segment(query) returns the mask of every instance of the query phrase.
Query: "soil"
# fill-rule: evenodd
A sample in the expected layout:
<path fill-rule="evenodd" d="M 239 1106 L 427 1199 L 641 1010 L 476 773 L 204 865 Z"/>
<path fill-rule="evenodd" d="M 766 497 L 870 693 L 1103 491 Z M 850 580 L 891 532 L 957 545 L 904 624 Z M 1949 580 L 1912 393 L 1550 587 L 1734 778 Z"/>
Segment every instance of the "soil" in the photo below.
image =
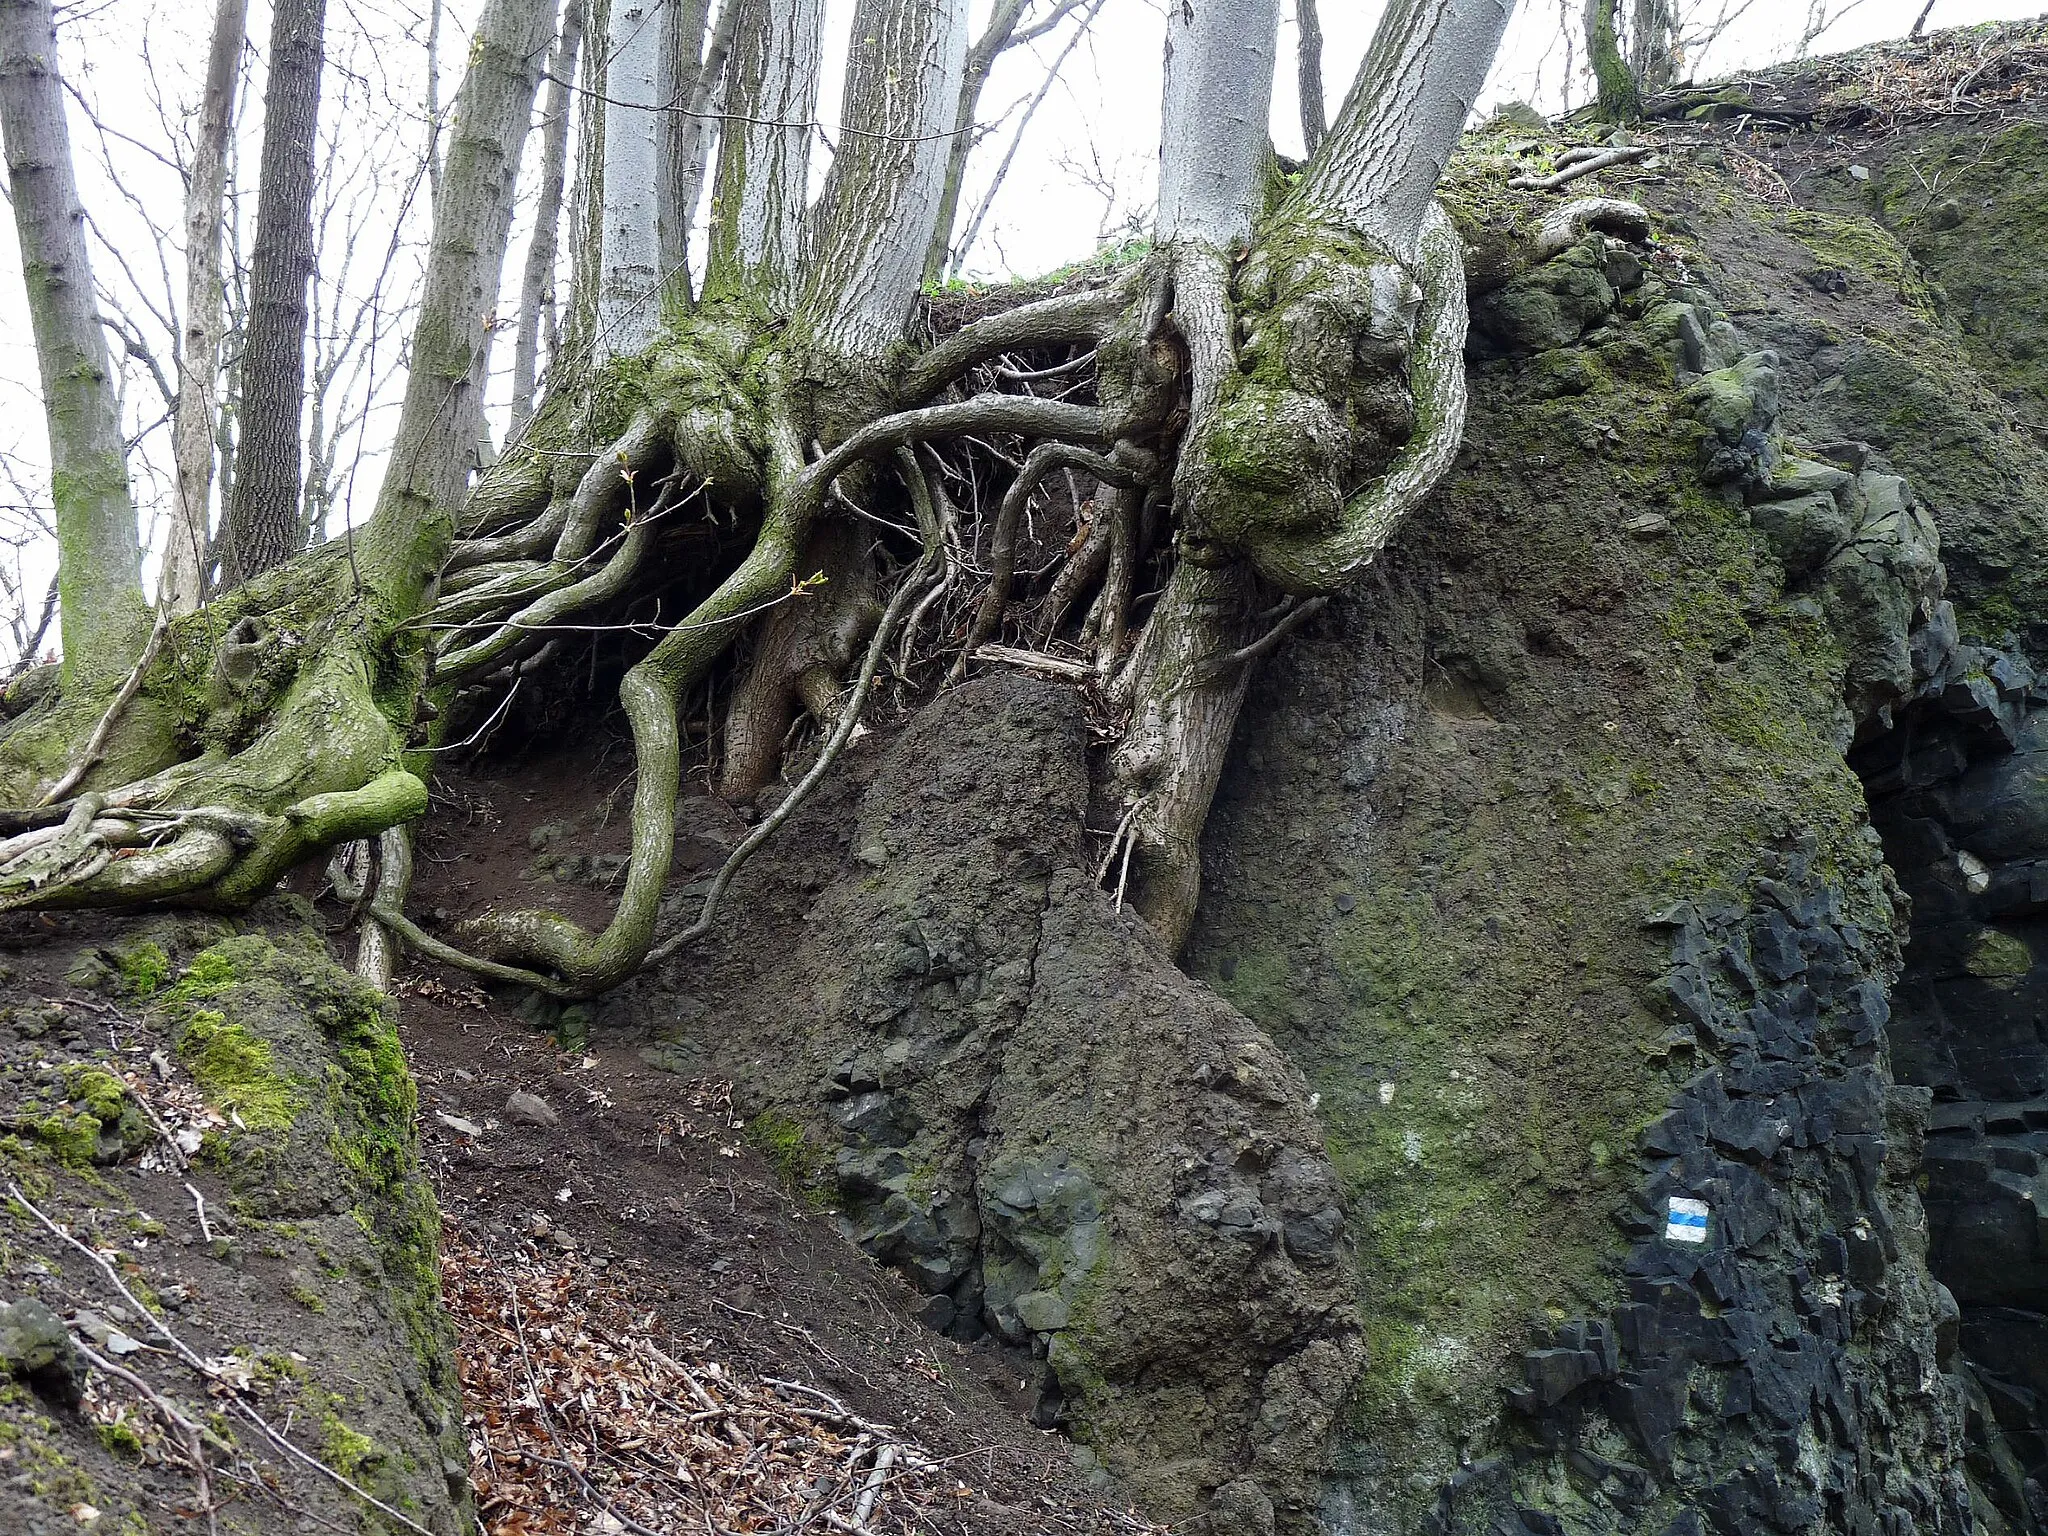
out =
<path fill-rule="evenodd" d="M 1145 1528 L 1076 1474 L 1066 1438 L 1031 1425 L 1037 1363 L 991 1342 L 961 1343 L 926 1328 L 913 1314 L 926 1299 L 847 1241 L 819 1200 L 751 1139 L 728 1084 L 679 1071 L 660 1020 L 623 1020 L 601 1006 L 594 1036 L 581 1012 L 479 988 L 462 974 L 418 963 L 397 978 L 403 1039 L 420 1088 L 423 1148 L 452 1240 L 512 1266 L 573 1250 L 631 1290 L 669 1354 L 716 1361 L 745 1379 L 793 1379 L 827 1391 L 863 1418 L 887 1423 L 967 1486 L 949 1512 L 924 1514 L 923 1529 L 1036 1534 Z M 422 827 L 413 908 L 449 925 L 487 909 L 538 904 L 599 924 L 610 914 L 626 848 L 629 786 L 607 779 L 604 722 L 585 725 L 438 776 L 439 812 Z M 671 901 L 691 909 L 759 811 L 704 794 L 701 768 L 680 807 Z M 551 1128 L 511 1123 L 504 1106 L 516 1090 L 537 1095 L 561 1117 Z M 330 898 L 322 904 L 338 924 L 346 915 Z M 481 1129 L 473 1137 L 444 1116 Z"/>
<path fill-rule="evenodd" d="M 1064 1438 L 1029 1426 L 1029 1366 L 996 1347 L 948 1340 L 913 1321 L 914 1292 L 842 1239 L 825 1214 L 808 1207 L 746 1137 L 725 1085 L 682 1078 L 647 1065 L 632 1048 L 602 1043 L 568 1052 L 454 978 L 415 971 L 397 984 L 405 995 L 403 1035 L 420 1087 L 424 1150 L 450 1231 L 495 1261 L 535 1260 L 550 1250 L 576 1250 L 624 1284 L 656 1319 L 653 1335 L 679 1357 L 715 1360 L 743 1377 L 797 1380 L 825 1390 L 863 1417 L 893 1426 L 973 1490 L 955 1511 L 931 1514 L 927 1529 L 983 1533 L 1052 1533 L 1134 1528 L 1075 1478 Z M 509 1123 L 502 1108 L 515 1090 L 536 1095 L 561 1115 L 553 1128 Z M 443 1115 L 479 1126 L 475 1137 L 447 1125 Z"/>

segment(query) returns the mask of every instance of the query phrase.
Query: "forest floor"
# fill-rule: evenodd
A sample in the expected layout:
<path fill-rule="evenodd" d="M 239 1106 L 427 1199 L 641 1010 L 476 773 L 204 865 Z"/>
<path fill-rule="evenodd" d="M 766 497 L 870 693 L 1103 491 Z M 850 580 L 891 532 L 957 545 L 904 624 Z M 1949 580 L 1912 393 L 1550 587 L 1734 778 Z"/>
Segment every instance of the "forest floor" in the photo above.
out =
<path fill-rule="evenodd" d="M 626 1030 L 516 1017 L 467 977 L 416 964 L 396 980 L 403 1040 L 420 1087 L 422 1144 L 444 1214 L 445 1293 L 461 1334 L 465 1400 L 480 1506 L 491 1534 L 858 1529 L 985 1534 L 1152 1530 L 1099 1495 L 1075 1472 L 1067 1440 L 1030 1424 L 1032 1362 L 990 1344 L 962 1345 L 917 1323 L 915 1291 L 853 1247 L 778 1161 L 775 1144 L 734 1111 L 729 1086 L 676 1071 L 657 1020 Z M 447 802 L 423 838 L 415 905 L 450 921 L 493 905 L 544 904 L 601 922 L 624 849 L 624 798 L 605 796 L 602 747 L 588 741 L 438 782 Z M 753 813 L 692 796 L 679 821 L 677 883 L 687 892 L 717 867 Z"/>
<path fill-rule="evenodd" d="M 589 1039 L 559 1019 L 522 1018 L 461 975 L 415 964 L 394 982 L 397 1023 L 418 1088 L 421 1155 L 442 1211 L 443 1295 L 456 1326 L 472 1484 L 487 1536 L 660 1536 L 773 1531 L 1029 1536 L 1153 1531 L 1076 1471 L 1072 1443 L 1031 1423 L 1033 1361 L 988 1344 L 962 1345 L 917 1322 L 918 1295 L 843 1238 L 827 1210 L 779 1165 L 775 1141 L 735 1112 L 728 1087 L 695 1074 L 660 1039 L 660 1022 L 606 1020 Z M 176 1063 L 167 1014 L 107 967 L 150 919 L 66 915 L 0 922 L 0 1128 L 33 1123 L 89 1067 L 111 1072 L 164 1120 L 78 1173 L 40 1162 L 33 1182 L 42 1211 L 159 1297 L 180 1336 L 208 1361 L 252 1360 L 251 1401 L 318 1455 L 332 1405 L 348 1397 L 349 1429 L 397 1445 L 410 1419 L 384 1351 L 404 1349 L 404 1330 L 371 1317 L 380 1304 L 346 1278 L 349 1217 L 261 1222 L 238 1205 L 232 1173 L 171 1149 L 226 1123 Z M 77 1408 L 0 1394 L 0 1530 L 43 1536 L 80 1528 L 177 1532 L 214 1507 L 226 1532 L 351 1527 L 361 1511 L 310 1467 L 260 1455 L 218 1465 L 208 1494 L 133 1390 L 93 1375 Z M 422 838 L 421 907 L 543 902 L 599 917 L 623 830 L 602 796 L 602 737 L 569 732 L 558 755 L 511 758 L 444 779 Z M 43 1299 L 75 1334 L 138 1350 L 160 1381 L 181 1371 L 84 1256 L 18 1212 L 0 1251 L 0 1293 Z M 697 797 L 679 837 L 679 885 L 719 860 L 752 815 Z M 349 916 L 314 865 L 292 878 L 344 964 L 354 948 Z"/>

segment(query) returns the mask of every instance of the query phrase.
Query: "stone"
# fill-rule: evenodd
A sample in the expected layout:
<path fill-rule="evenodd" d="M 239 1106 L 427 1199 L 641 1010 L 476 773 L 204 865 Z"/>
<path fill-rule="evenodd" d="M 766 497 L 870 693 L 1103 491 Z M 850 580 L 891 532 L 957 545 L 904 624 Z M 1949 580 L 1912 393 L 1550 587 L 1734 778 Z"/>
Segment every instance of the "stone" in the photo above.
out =
<path fill-rule="evenodd" d="M 1785 499 L 1761 502 L 1751 512 L 1753 524 L 1762 532 L 1785 567 L 1788 578 L 1798 579 L 1816 570 L 1850 537 L 1854 526 L 1850 512 L 1831 490 L 1818 489 Z"/>
<path fill-rule="evenodd" d="M 506 1118 L 515 1123 L 544 1128 L 559 1126 L 560 1117 L 557 1111 L 539 1096 L 524 1090 L 516 1090 L 506 1099 L 505 1110 Z"/>
<path fill-rule="evenodd" d="M 1027 1329 L 1036 1333 L 1052 1332 L 1066 1327 L 1071 1319 L 1071 1307 L 1057 1292 L 1039 1290 L 1020 1294 L 1013 1300 L 1012 1307 L 1020 1323 Z"/>
<path fill-rule="evenodd" d="M 9 1303 L 0 1303 L 0 1369 L 27 1382 L 39 1395 L 63 1408 L 77 1408 L 84 1384 L 84 1365 L 64 1324 L 48 1306 L 35 1298 L 23 1297 Z"/>

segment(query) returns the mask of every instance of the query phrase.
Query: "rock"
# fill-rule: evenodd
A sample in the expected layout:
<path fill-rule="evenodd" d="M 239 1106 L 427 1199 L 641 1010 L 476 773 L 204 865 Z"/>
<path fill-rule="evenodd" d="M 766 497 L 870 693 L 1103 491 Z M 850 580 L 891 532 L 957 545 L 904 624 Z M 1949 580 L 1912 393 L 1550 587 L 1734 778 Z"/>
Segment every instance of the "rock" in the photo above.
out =
<path fill-rule="evenodd" d="M 1624 520 L 1621 525 L 1622 531 L 1633 538 L 1646 539 L 1658 537 L 1670 531 L 1672 525 L 1668 517 L 1651 511 L 1634 515 Z"/>
<path fill-rule="evenodd" d="M 74 1408 L 81 1402 L 85 1367 L 62 1321 L 42 1301 L 24 1297 L 10 1303 L 0 1303 L 0 1367 L 11 1375 L 25 1379 L 38 1394 L 61 1407 Z"/>
<path fill-rule="evenodd" d="M 528 834 L 528 845 L 531 850 L 537 852 L 545 850 L 553 843 L 569 836 L 573 830 L 570 822 L 552 821 L 538 825 Z"/>
<path fill-rule="evenodd" d="M 1787 578 L 1798 579 L 1819 568 L 1834 550 L 1847 540 L 1853 528 L 1853 517 L 1830 490 L 1817 489 L 1788 499 L 1762 502 L 1752 509 L 1752 521 L 1763 533 L 1785 566 Z M 1838 476 L 1846 484 L 1846 475 Z"/>
<path fill-rule="evenodd" d="M 505 1105 L 505 1115 L 511 1122 L 550 1129 L 560 1124 L 560 1116 L 544 1099 L 524 1090 L 516 1090 L 508 1098 Z"/>
<path fill-rule="evenodd" d="M 474 1139 L 483 1135 L 482 1128 L 474 1122 L 466 1118 L 441 1111 L 436 1111 L 436 1118 L 442 1125 L 460 1135 Z"/>
<path fill-rule="evenodd" d="M 1056 1293 L 1048 1291 L 1030 1291 L 1017 1296 L 1011 1305 L 1020 1323 L 1031 1332 L 1052 1332 L 1066 1327 L 1071 1317 L 1070 1305 Z"/>
<path fill-rule="evenodd" d="M 1522 355 L 1571 346 L 1614 310 L 1617 294 L 1607 275 L 1606 238 L 1595 234 L 1480 300 L 1474 307 L 1468 350 L 1478 357 Z"/>

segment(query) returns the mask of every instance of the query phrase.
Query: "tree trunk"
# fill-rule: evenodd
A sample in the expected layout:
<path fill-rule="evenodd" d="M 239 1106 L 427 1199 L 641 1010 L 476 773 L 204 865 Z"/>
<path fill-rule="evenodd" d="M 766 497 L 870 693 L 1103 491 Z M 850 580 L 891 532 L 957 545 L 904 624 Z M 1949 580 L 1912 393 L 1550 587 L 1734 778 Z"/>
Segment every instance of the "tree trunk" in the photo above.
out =
<path fill-rule="evenodd" d="M 401 612 L 408 611 L 438 568 L 463 495 L 473 440 L 468 431 L 473 403 L 485 383 L 476 370 L 507 247 L 519 170 L 544 54 L 554 29 L 554 0 L 488 0 L 477 27 L 462 85 L 455 102 L 421 305 L 412 340 L 411 363 L 390 462 L 364 543 L 366 571 Z"/>
<path fill-rule="evenodd" d="M 186 208 L 186 315 L 179 361 L 179 389 L 173 433 L 178 498 L 163 549 L 163 598 L 178 614 L 195 610 L 202 598 L 207 558 L 223 322 L 222 232 L 227 167 L 240 62 L 246 38 L 247 0 L 220 0 L 215 17 L 189 175 Z"/>
<path fill-rule="evenodd" d="M 1671 0 L 1632 0 L 1629 52 L 1634 78 L 1641 93 L 1664 90 L 1672 83 L 1676 61 L 1673 48 L 1673 35 L 1676 25 Z"/>
<path fill-rule="evenodd" d="M 52 13 L 48 0 L 0 0 L 0 116 L 50 441 L 61 591 L 61 627 L 66 681 L 102 682 L 129 669 L 141 651 L 151 624 L 141 585 L 137 523 L 126 471 L 125 448 L 96 297 L 71 154 Z"/>
<path fill-rule="evenodd" d="M 244 382 L 234 492 L 223 521 L 222 584 L 230 588 L 289 559 L 301 549 L 299 512 L 308 291 L 314 270 L 312 214 L 315 140 L 323 59 L 325 0 L 276 0 L 270 41 L 256 236 L 250 270 L 250 311 L 243 347 Z"/>
<path fill-rule="evenodd" d="M 1314 157 L 1327 130 L 1328 122 L 1322 74 L 1323 37 L 1316 0 L 1296 0 L 1298 39 L 1297 57 L 1299 109 L 1307 158 Z"/>
<path fill-rule="evenodd" d="M 873 357 L 901 338 L 919 290 L 939 211 L 948 157 L 949 130 L 957 113 L 966 63 L 967 7 L 965 0 L 861 0 L 855 11 L 846 75 L 844 122 L 856 126 L 843 134 L 818 207 L 802 306 L 817 326 L 817 338 L 828 350 L 846 357 Z"/>
<path fill-rule="evenodd" d="M 823 0 L 730 0 L 737 18 L 725 89 L 723 130 L 712 200 L 705 296 L 728 297 L 748 290 L 770 299 L 786 298 L 797 271 L 808 188 L 809 152 L 818 97 Z"/>
<path fill-rule="evenodd" d="M 674 225 L 682 233 L 678 284 L 688 289 L 688 235 L 710 171 L 710 160 L 720 129 L 719 118 L 728 81 L 728 68 L 737 22 L 744 8 L 734 0 L 719 7 L 718 19 L 681 112 L 673 120 L 679 131 L 672 145 L 675 156 Z"/>
<path fill-rule="evenodd" d="M 602 355 L 636 356 L 645 351 L 659 330 L 662 316 L 659 291 L 662 273 L 659 224 L 662 39 L 658 0 L 615 0 L 610 15 L 605 79 L 604 190 L 598 324 Z"/>
<path fill-rule="evenodd" d="M 1511 0 L 1392 0 L 1327 142 L 1289 201 L 1296 210 L 1317 210 L 1341 218 L 1357 233 L 1386 242 L 1392 255 L 1411 258 L 1440 177 L 1480 93 L 1512 11 Z"/>
<path fill-rule="evenodd" d="M 552 304 L 570 137 L 572 110 L 571 94 L 585 22 L 584 0 L 567 0 L 559 36 L 549 64 L 550 79 L 544 112 L 541 179 L 535 206 L 535 223 L 523 269 L 513 376 L 509 442 L 519 438 L 532 414 L 537 378 L 543 314 Z"/>
<path fill-rule="evenodd" d="M 1601 117 L 1611 121 L 1626 121 L 1641 116 L 1641 86 L 1620 45 L 1617 20 L 1620 0 L 1586 0 L 1585 24 L 1589 60 L 1596 82 L 1596 108 Z"/>
<path fill-rule="evenodd" d="M 1277 0 L 1217 0 L 1213 5 L 1169 9 L 1156 230 L 1159 242 L 1199 241 L 1220 249 L 1247 237 L 1261 197 L 1269 148 L 1266 134 L 1279 25 Z"/>
<path fill-rule="evenodd" d="M 704 55 L 711 0 L 671 0 L 664 6 L 660 100 L 666 109 L 660 114 L 658 217 L 661 268 L 667 276 L 667 302 L 686 309 L 690 295 L 688 242 L 690 218 L 694 210 L 696 182 L 690 173 L 698 142 L 698 121 L 689 114 L 701 77 L 710 66 Z"/>
<path fill-rule="evenodd" d="M 929 287 L 943 280 L 950 262 L 952 234 L 957 221 L 966 168 L 973 147 L 976 115 L 982 90 L 994 61 L 1009 45 L 1029 0 L 998 0 L 987 26 L 969 51 L 947 151 L 947 165 L 932 243 L 927 258 L 923 282 Z"/>

